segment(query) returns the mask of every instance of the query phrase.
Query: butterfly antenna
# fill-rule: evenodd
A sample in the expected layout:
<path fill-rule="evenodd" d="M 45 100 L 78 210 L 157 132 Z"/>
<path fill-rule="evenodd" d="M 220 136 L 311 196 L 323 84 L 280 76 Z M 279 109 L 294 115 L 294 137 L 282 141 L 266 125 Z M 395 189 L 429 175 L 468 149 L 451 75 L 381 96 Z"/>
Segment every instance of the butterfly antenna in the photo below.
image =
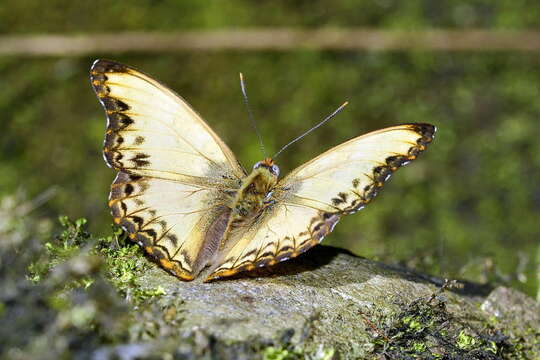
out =
<path fill-rule="evenodd" d="M 319 123 L 301 135 L 291 141 L 281 148 L 272 158 L 275 159 L 287 148 L 307 135 L 318 128 L 337 115 L 344 107 L 348 105 L 348 102 L 346 101 L 333 112 L 329 115 L 323 120 Z"/>
<path fill-rule="evenodd" d="M 244 74 L 240 73 L 240 80 L 241 90 L 243 95 L 244 103 L 246 107 L 250 121 L 254 130 L 257 135 L 260 144 L 260 148 L 263 155 L 266 159 L 266 153 L 264 145 L 261 134 L 258 129 L 257 125 L 254 119 L 253 114 L 250 107 L 247 95 L 246 88 L 244 80 L 243 75 Z"/>

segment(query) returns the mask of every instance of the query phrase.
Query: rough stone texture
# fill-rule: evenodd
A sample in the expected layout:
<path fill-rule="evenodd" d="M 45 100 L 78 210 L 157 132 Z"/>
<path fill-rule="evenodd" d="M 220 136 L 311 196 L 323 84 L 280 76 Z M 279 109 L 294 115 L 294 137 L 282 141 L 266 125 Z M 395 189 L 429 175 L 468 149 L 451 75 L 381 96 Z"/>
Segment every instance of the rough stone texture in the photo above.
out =
<path fill-rule="evenodd" d="M 512 325 L 510 328 L 525 331 L 528 329 L 540 329 L 540 306 L 535 300 L 516 290 L 504 287 L 499 287 L 492 291 L 481 305 L 481 309 L 485 312 L 499 319 Z"/>
<path fill-rule="evenodd" d="M 269 339 L 278 342 L 286 334 L 292 335 L 289 342 L 308 351 L 314 351 L 321 346 L 334 348 L 338 353 L 346 358 L 367 357 L 372 349 L 376 330 L 370 319 L 380 319 L 387 315 L 400 311 L 405 305 L 421 298 L 434 297 L 443 281 L 389 266 L 359 257 L 329 246 L 318 246 L 301 257 L 255 273 L 246 273 L 235 279 L 203 284 L 204 273 L 192 282 L 183 282 L 167 274 L 156 266 L 142 276 L 140 282 L 141 286 L 155 287 L 157 283 L 165 289 L 164 301 L 175 305 L 181 311 L 184 319 L 180 326 L 187 331 L 202 330 L 218 339 L 226 342 L 245 341 L 251 339 Z M 540 307 L 538 303 L 515 290 L 500 288 L 491 291 L 484 287 L 465 284 L 464 288 L 447 291 L 443 295 L 446 308 L 461 324 L 486 321 L 495 317 L 501 326 L 526 332 L 529 326 L 537 329 L 540 322 Z M 516 319 L 520 326 L 515 328 Z"/>

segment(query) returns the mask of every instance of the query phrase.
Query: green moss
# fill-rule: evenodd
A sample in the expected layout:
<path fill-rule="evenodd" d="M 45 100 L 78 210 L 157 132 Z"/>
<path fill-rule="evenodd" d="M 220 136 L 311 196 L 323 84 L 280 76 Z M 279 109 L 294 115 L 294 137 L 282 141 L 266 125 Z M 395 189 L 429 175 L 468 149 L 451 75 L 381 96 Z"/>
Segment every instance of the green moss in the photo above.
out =
<path fill-rule="evenodd" d="M 122 341 L 126 316 L 125 308 L 115 289 L 102 275 L 102 262 L 83 247 L 92 237 L 83 230 L 84 221 L 73 222 L 62 219 L 63 229 L 57 237 L 41 242 L 37 236 L 38 231 L 25 232 L 24 228 L 34 230 L 41 222 L 28 216 L 2 234 L 4 241 L 0 242 L 0 283 L 3 290 L 0 294 L 0 304 L 4 304 L 0 315 L 0 323 L 10 325 L 0 327 L 0 336 L 2 343 L 0 350 L 0 358 L 12 358 L 16 352 L 18 358 L 42 358 L 44 353 L 51 358 L 75 358 L 87 354 L 101 344 L 112 343 Z M 14 215 L 6 213 L 5 218 Z"/>
<path fill-rule="evenodd" d="M 145 260 L 139 246 L 135 244 L 127 244 L 117 247 L 110 247 L 111 244 L 119 243 L 119 235 L 118 230 L 113 237 L 114 242 L 109 241 L 111 238 L 101 242 L 99 252 L 105 259 L 107 277 L 125 297 L 129 291 L 136 301 L 144 300 L 146 296 L 144 291 L 137 286 L 137 272 L 143 271 L 149 267 L 147 260 Z"/>
<path fill-rule="evenodd" d="M 490 318 L 482 319 L 466 323 L 459 321 L 455 314 L 451 314 L 447 309 L 447 300 L 442 293 L 446 287 L 451 286 L 448 282 L 441 290 L 426 298 L 420 298 L 408 304 L 398 303 L 399 311 L 378 318 L 376 327 L 378 336 L 374 343 L 373 353 L 387 356 L 398 359 L 404 359 L 408 355 L 412 357 L 443 359 L 501 359 L 528 358 L 534 354 L 532 339 L 526 340 L 518 335 L 505 335 L 505 330 L 501 328 Z"/>
<path fill-rule="evenodd" d="M 427 345 L 421 342 L 414 342 L 411 346 L 411 352 L 418 353 L 423 353 L 427 351 Z"/>
<path fill-rule="evenodd" d="M 261 354 L 263 360 L 299 360 L 303 359 L 318 360 L 333 360 L 336 353 L 333 348 L 320 346 L 315 352 L 311 353 L 306 353 L 300 350 L 294 349 L 289 345 L 282 345 L 280 346 L 271 346 L 264 348 L 260 351 L 260 356 Z"/>
<path fill-rule="evenodd" d="M 31 263 L 28 268 L 27 278 L 34 282 L 38 282 L 44 278 L 54 267 L 59 265 L 78 254 L 81 250 L 81 246 L 87 243 L 90 239 L 90 235 L 85 229 L 87 220 L 83 218 L 72 221 L 66 216 L 60 216 L 58 220 L 61 226 L 61 232 L 50 241 L 45 242 L 44 246 L 45 254 L 36 261 Z M 91 279 L 80 279 L 82 286 L 88 287 L 91 282 Z"/>
<path fill-rule="evenodd" d="M 86 253 L 90 256 L 97 256 L 103 263 L 104 274 L 119 292 L 123 296 L 130 301 L 138 304 L 151 298 L 166 294 L 161 285 L 154 288 L 143 288 L 139 285 L 137 280 L 140 273 L 148 269 L 151 265 L 145 257 L 139 246 L 130 242 L 120 228 L 114 227 L 112 234 L 106 237 L 96 238 L 92 237 L 86 229 L 87 220 L 83 218 L 73 221 L 64 215 L 58 218 L 62 229 L 54 239 L 45 243 L 46 256 L 35 262 L 31 263 L 28 269 L 28 278 L 34 282 L 38 282 L 57 267 L 82 252 Z M 93 284 L 94 279 L 82 277 L 72 282 L 69 286 L 87 288 Z"/>
<path fill-rule="evenodd" d="M 425 324 L 421 322 L 420 316 L 414 316 L 410 315 L 412 316 L 407 316 L 402 319 L 403 323 L 408 326 L 409 330 L 410 330 L 414 332 L 418 332 L 418 333 L 423 331 L 431 324 Z"/>
<path fill-rule="evenodd" d="M 464 350 L 469 350 L 477 346 L 477 341 L 475 337 L 467 334 L 463 329 L 459 334 L 456 343 L 457 347 Z M 493 342 L 490 342 L 490 346 L 491 344 Z"/>
<path fill-rule="evenodd" d="M 141 303 L 153 297 L 157 297 L 165 294 L 165 290 L 159 285 L 153 288 L 142 288 L 138 282 L 140 273 L 149 269 L 151 265 L 148 259 L 145 258 L 140 246 L 134 244 L 129 241 L 121 229 L 115 227 L 113 235 L 99 241 L 98 250 L 105 260 L 107 277 L 122 294 L 131 301 L 135 303 Z"/>
<path fill-rule="evenodd" d="M 276 347 L 270 346 L 262 351 L 262 355 L 264 360 L 299 360 L 303 358 L 301 353 L 296 351 L 280 347 Z"/>

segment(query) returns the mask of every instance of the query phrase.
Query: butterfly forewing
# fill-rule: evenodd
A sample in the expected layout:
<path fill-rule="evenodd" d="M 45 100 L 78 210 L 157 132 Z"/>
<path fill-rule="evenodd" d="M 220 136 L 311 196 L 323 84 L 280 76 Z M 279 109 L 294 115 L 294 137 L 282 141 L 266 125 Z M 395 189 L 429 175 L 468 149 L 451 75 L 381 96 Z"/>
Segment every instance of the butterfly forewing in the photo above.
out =
<path fill-rule="evenodd" d="M 222 255 L 221 260 L 207 280 L 230 276 L 238 272 L 272 264 L 296 256 L 322 241 L 325 236 L 332 231 L 341 216 L 356 212 L 370 202 L 394 171 L 417 157 L 432 140 L 436 129 L 430 124 L 406 124 L 373 132 L 351 140 L 326 152 L 298 168 L 279 182 L 275 191 L 275 204 L 269 207 L 245 233 L 230 234 L 238 239 L 235 245 Z"/>
<path fill-rule="evenodd" d="M 190 106 L 172 91 L 146 75 L 130 67 L 105 60 L 98 60 L 92 65 L 91 78 L 94 89 L 107 113 L 108 124 L 104 148 L 104 155 L 108 164 L 116 169 L 139 175 L 181 181 L 187 183 L 218 183 L 221 178 L 242 178 L 245 173 L 230 150 Z"/>
<path fill-rule="evenodd" d="M 424 124 L 406 124 L 398 126 L 382 129 L 348 141 L 326 152 L 305 164 L 294 170 L 278 184 L 281 188 L 290 189 L 288 196 L 284 198 L 284 202 L 313 207 L 328 212 L 354 212 L 367 204 L 373 198 L 395 170 L 415 159 L 418 154 L 423 151 L 432 140 L 435 130 L 432 125 Z"/>

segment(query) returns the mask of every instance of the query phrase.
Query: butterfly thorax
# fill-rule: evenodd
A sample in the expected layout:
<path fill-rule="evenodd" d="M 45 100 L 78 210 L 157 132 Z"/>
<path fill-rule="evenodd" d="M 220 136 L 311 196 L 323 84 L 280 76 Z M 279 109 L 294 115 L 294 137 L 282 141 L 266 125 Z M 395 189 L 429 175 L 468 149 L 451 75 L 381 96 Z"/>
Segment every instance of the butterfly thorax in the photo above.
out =
<path fill-rule="evenodd" d="M 279 174 L 279 168 L 275 165 L 271 159 L 266 159 L 256 163 L 250 175 L 243 179 L 241 186 L 236 194 L 232 207 L 232 216 L 237 220 L 248 219 L 258 214 L 267 206 L 271 203 L 272 190 L 276 184 Z"/>
<path fill-rule="evenodd" d="M 263 212 L 264 209 L 273 203 L 272 192 L 277 182 L 279 174 L 279 168 L 268 158 L 255 164 L 250 175 L 244 178 L 238 191 L 237 191 L 231 204 L 231 213 L 225 233 L 222 242 L 222 246 L 224 246 L 228 232 L 234 229 L 250 223 Z"/>

